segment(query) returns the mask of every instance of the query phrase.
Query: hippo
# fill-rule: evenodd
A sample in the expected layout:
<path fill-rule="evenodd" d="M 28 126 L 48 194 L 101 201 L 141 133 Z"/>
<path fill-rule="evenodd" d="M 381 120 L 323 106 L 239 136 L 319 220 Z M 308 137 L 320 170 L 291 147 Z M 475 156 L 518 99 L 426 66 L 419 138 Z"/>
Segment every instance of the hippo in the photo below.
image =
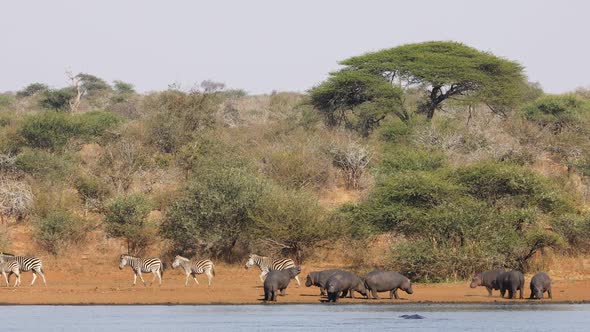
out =
<path fill-rule="evenodd" d="M 517 290 L 521 291 L 518 298 L 523 299 L 524 283 L 524 277 L 523 273 L 519 271 L 514 270 L 512 271 L 504 272 L 497 276 L 497 281 L 500 287 L 501 297 L 503 298 L 507 290 L 508 292 L 508 298 L 513 299 Z"/>
<path fill-rule="evenodd" d="M 397 289 L 400 288 L 408 294 L 412 294 L 413 292 L 410 280 L 404 276 L 396 272 L 378 270 L 374 270 L 366 275 L 365 280 L 365 285 L 367 289 L 371 294 L 374 299 L 380 299 L 377 293 L 380 292 L 390 291 L 390 299 L 400 299 L 397 293 Z"/>
<path fill-rule="evenodd" d="M 547 274 L 543 272 L 539 272 L 533 276 L 530 282 L 530 286 L 531 292 L 530 299 L 543 299 L 543 292 L 547 292 L 550 299 L 552 299 L 551 280 Z"/>
<path fill-rule="evenodd" d="M 311 272 L 307 275 L 305 283 L 306 287 L 316 286 L 320 287 L 320 295 L 326 295 L 325 289 L 325 285 L 328 278 L 337 272 L 343 272 L 343 270 L 335 269 L 331 269 L 329 270 L 317 271 Z"/>
<path fill-rule="evenodd" d="M 341 293 L 343 298 L 348 292 L 351 298 L 354 298 L 354 290 L 362 294 L 365 298 L 368 294 L 363 280 L 355 274 L 351 272 L 345 271 L 336 272 L 326 280 L 325 288 L 328 294 L 328 302 L 337 302 L 338 297 Z"/>
<path fill-rule="evenodd" d="M 291 279 L 298 275 L 301 271 L 300 267 L 296 266 L 291 268 L 283 270 L 272 270 L 268 273 L 264 282 L 264 301 L 276 301 L 277 293 L 279 290 L 283 296 L 284 295 L 284 291 L 287 287 Z"/>
<path fill-rule="evenodd" d="M 488 296 L 492 296 L 492 290 L 499 290 L 500 287 L 496 279 L 497 279 L 498 275 L 506 271 L 503 269 L 496 269 L 498 270 L 487 271 L 478 273 L 474 276 L 470 285 L 470 288 L 475 288 L 478 286 L 485 286 L 488 292 Z"/>

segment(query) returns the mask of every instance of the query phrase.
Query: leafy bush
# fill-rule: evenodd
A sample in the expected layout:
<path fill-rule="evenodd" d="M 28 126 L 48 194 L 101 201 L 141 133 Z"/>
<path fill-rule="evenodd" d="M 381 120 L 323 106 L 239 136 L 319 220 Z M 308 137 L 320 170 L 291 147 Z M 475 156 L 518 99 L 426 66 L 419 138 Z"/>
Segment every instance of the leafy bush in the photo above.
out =
<path fill-rule="evenodd" d="M 176 203 L 167 211 L 162 227 L 162 235 L 171 241 L 173 253 L 182 253 L 189 255 L 206 252 L 216 257 L 232 260 L 236 250 L 248 246 L 252 238 L 251 230 L 254 224 L 250 213 L 256 205 L 257 200 L 269 189 L 268 185 L 260 179 L 243 170 L 223 168 L 201 174 L 190 183 Z"/>
<path fill-rule="evenodd" d="M 385 149 L 380 167 L 380 173 L 389 174 L 405 170 L 426 171 L 433 171 L 446 166 L 447 163 L 445 154 L 439 150 L 422 148 L 417 146 L 396 145 L 394 146 L 389 146 Z"/>
<path fill-rule="evenodd" d="M 112 113 L 98 111 L 72 115 L 58 112 L 48 111 L 29 116 L 24 121 L 19 131 L 21 137 L 23 138 L 25 145 L 35 148 L 41 148 L 54 150 L 62 147 L 66 145 L 71 138 L 82 138 L 88 140 L 102 136 L 107 130 L 115 128 L 121 121 L 120 117 Z"/>
<path fill-rule="evenodd" d="M 134 194 L 132 195 L 116 197 L 106 208 L 105 215 L 106 230 L 108 235 L 112 237 L 122 237 L 127 241 L 128 251 L 131 254 L 138 254 L 142 252 L 151 244 L 155 241 L 157 233 L 157 225 L 146 218 L 151 209 L 150 203 L 142 194 Z"/>
<path fill-rule="evenodd" d="M 33 148 L 54 149 L 62 147 L 72 138 L 80 133 L 79 126 L 73 123 L 69 115 L 64 113 L 54 112 L 43 112 L 27 117 L 24 121 L 20 129 L 20 134 L 23 138 L 26 145 Z"/>
<path fill-rule="evenodd" d="M 39 218 L 35 223 L 35 240 L 45 249 L 49 252 L 55 255 L 59 254 L 61 250 L 74 243 L 80 243 L 84 238 L 90 227 L 88 222 L 66 211 L 54 211 L 46 216 Z"/>
<path fill-rule="evenodd" d="M 70 103 L 75 96 L 76 96 L 76 92 L 71 88 L 62 88 L 64 89 L 54 90 L 51 89 L 43 91 L 43 95 L 39 102 L 41 107 L 50 110 L 64 112 L 68 112 L 70 109 Z"/>
<path fill-rule="evenodd" d="M 100 210 L 105 199 L 109 193 L 109 189 L 107 185 L 100 179 L 96 177 L 92 176 L 79 176 L 74 182 L 74 186 L 84 203 L 86 208 L 92 210 Z"/>
<path fill-rule="evenodd" d="M 0 111 L 3 110 L 9 109 L 13 104 L 15 100 L 14 96 L 7 94 L 0 94 Z"/>
<path fill-rule="evenodd" d="M 70 174 L 73 164 L 69 155 L 59 155 L 43 150 L 25 148 L 21 153 L 16 156 L 15 165 L 16 169 L 31 175 L 35 177 L 44 178 L 52 180 L 58 180 L 63 179 Z"/>
<path fill-rule="evenodd" d="M 590 113 L 590 102 L 573 94 L 567 94 L 565 95 L 546 95 L 541 97 L 532 103 L 524 107 L 524 113 L 529 120 L 534 121 L 544 127 L 549 126 L 554 132 L 560 132 L 564 127 L 571 126 L 577 126 L 581 122 L 587 122 L 588 111 Z"/>
<path fill-rule="evenodd" d="M 45 84 L 41 83 L 32 83 L 28 85 L 28 86 L 17 92 L 16 96 L 21 98 L 25 97 L 29 97 L 39 93 L 44 92 L 50 88 Z"/>
<path fill-rule="evenodd" d="M 79 136 L 88 140 L 102 136 L 109 130 L 115 129 L 122 121 L 121 117 L 114 113 L 98 111 L 93 111 L 76 115 L 71 119 L 73 124 L 77 126 L 79 131 Z"/>
<path fill-rule="evenodd" d="M 318 204 L 317 199 L 303 192 L 286 190 L 276 186 L 259 198 L 251 214 L 254 222 L 253 232 L 258 242 L 258 247 L 265 252 L 277 252 L 288 257 L 296 257 L 299 262 L 309 255 L 320 242 L 338 238 L 343 230 L 335 221 L 324 217 L 324 212 Z"/>

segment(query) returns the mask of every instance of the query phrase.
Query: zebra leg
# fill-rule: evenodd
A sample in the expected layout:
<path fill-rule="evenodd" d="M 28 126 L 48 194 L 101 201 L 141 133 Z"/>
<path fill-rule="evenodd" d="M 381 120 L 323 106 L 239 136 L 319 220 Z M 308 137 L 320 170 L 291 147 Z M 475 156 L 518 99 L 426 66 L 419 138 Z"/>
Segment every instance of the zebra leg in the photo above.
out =
<path fill-rule="evenodd" d="M 185 287 L 188 287 L 190 273 L 188 273 L 186 274 L 185 283 Z"/>
<path fill-rule="evenodd" d="M 140 279 L 144 285 L 145 286 L 147 286 L 145 280 L 144 280 L 141 272 L 138 273 L 138 274 L 140 278 Z"/>
<path fill-rule="evenodd" d="M 160 271 L 152 271 L 152 273 L 153 277 L 151 283 L 150 281 L 150 286 L 153 285 L 154 282 L 156 278 L 159 274 L 157 273 Z"/>
<path fill-rule="evenodd" d="M 199 285 L 200 285 L 197 279 L 197 274 L 193 274 L 193 278 L 196 284 Z"/>
<path fill-rule="evenodd" d="M 47 286 L 45 277 L 43 272 L 41 270 L 37 272 L 42 278 L 45 287 Z"/>
<path fill-rule="evenodd" d="M 302 286 L 301 285 L 300 281 L 297 275 L 296 277 L 295 275 L 294 279 L 296 280 L 298 287 Z"/>
<path fill-rule="evenodd" d="M 206 273 L 208 280 L 208 284 L 209 288 L 211 286 L 211 282 L 213 277 L 210 268 L 209 271 L 208 269 Z"/>
<path fill-rule="evenodd" d="M 262 283 L 264 283 L 265 277 L 268 272 L 266 271 L 262 271 L 261 276 L 260 274 L 260 279 Z"/>
<path fill-rule="evenodd" d="M 21 280 L 21 278 L 20 273 L 15 273 L 16 277 L 16 278 L 15 282 L 14 287 L 20 286 Z"/>
<path fill-rule="evenodd" d="M 157 273 L 159 280 L 159 286 L 163 285 L 162 284 L 162 274 L 160 270 L 158 270 Z"/>
<path fill-rule="evenodd" d="M 33 278 L 31 283 L 30 286 L 33 286 L 37 277 L 36 273 L 33 269 L 32 271 L 33 273 Z"/>
<path fill-rule="evenodd" d="M 2 274 L 4 277 L 8 288 L 9 284 L 8 278 L 6 272 L 2 271 Z"/>
<path fill-rule="evenodd" d="M 135 286 L 136 285 L 137 277 L 137 273 L 134 273 L 134 280 L 132 286 Z"/>

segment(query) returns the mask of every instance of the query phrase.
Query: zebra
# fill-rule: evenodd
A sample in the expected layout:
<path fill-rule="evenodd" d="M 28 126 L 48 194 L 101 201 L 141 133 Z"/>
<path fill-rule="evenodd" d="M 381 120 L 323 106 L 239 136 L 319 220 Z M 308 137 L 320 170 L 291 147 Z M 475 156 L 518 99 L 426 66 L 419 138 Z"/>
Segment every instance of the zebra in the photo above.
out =
<path fill-rule="evenodd" d="M 0 253 L 0 263 L 6 262 L 15 261 L 19 263 L 19 272 L 26 272 L 31 271 L 33 274 L 33 278 L 31 282 L 30 286 L 33 286 L 37 278 L 37 274 L 41 276 L 43 280 L 45 287 L 47 286 L 46 281 L 44 274 L 42 260 L 36 257 L 32 257 L 16 256 L 12 254 L 4 253 Z"/>
<path fill-rule="evenodd" d="M 270 271 L 275 270 L 284 270 L 290 268 L 295 267 L 295 264 L 293 260 L 288 258 L 278 259 L 273 259 L 269 257 L 261 256 L 254 254 L 250 254 L 249 259 L 245 266 L 247 270 L 254 265 L 258 266 L 262 272 L 260 276 L 260 280 L 264 283 L 264 278 Z M 297 275 L 294 278 L 300 287 L 300 282 Z"/>
<path fill-rule="evenodd" d="M 177 269 L 180 265 L 184 270 L 186 275 L 185 286 L 188 287 L 189 277 L 191 275 L 198 286 L 199 283 L 196 277 L 199 274 L 205 274 L 208 278 L 208 286 L 211 286 L 211 282 L 214 275 L 215 277 L 215 272 L 214 265 L 212 261 L 207 259 L 205 260 L 192 261 L 187 258 L 177 255 L 173 263 L 172 264 L 172 268 Z"/>
<path fill-rule="evenodd" d="M 20 276 L 20 264 L 15 260 L 11 260 L 13 261 L 5 261 L 1 263 L 0 264 L 0 272 L 4 277 L 8 288 L 10 285 L 8 276 L 11 274 L 15 274 L 16 278 L 14 285 L 14 287 L 15 287 L 19 286 L 21 281 Z"/>
<path fill-rule="evenodd" d="M 134 279 L 133 286 L 135 286 L 138 274 L 145 287 L 146 284 L 143 278 L 142 273 L 147 273 L 151 272 L 153 274 L 153 278 L 150 284 L 154 282 L 157 276 L 159 279 L 159 285 L 161 285 L 165 267 L 162 261 L 158 257 L 144 259 L 130 255 L 124 254 L 120 256 L 120 260 L 119 269 L 123 269 L 127 264 L 131 267 L 134 273 Z"/>

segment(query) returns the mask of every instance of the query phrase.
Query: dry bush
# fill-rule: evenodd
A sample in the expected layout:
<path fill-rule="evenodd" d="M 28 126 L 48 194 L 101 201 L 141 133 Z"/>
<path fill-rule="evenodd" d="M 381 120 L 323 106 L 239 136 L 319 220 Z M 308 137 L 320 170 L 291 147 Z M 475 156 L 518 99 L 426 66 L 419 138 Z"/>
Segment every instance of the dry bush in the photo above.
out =
<path fill-rule="evenodd" d="M 31 211 L 34 201 L 34 196 L 30 186 L 26 183 L 13 180 L 0 178 L 0 216 L 4 217 L 5 216 L 13 217 L 20 219 L 28 215 Z"/>
<path fill-rule="evenodd" d="M 144 171 L 148 166 L 150 159 L 147 151 L 140 142 L 130 139 L 124 138 L 119 141 L 110 144 L 106 146 L 98 164 L 99 169 L 96 170 L 96 174 L 99 174 L 113 185 L 118 193 L 125 192 L 129 190 L 135 176 Z"/>
<path fill-rule="evenodd" d="M 366 172 L 368 166 L 371 161 L 373 154 L 368 147 L 354 140 L 348 140 L 350 141 L 334 145 L 330 148 L 330 152 L 333 158 L 333 162 L 336 167 L 342 171 L 347 189 L 360 189 L 362 186 L 362 179 Z"/>

